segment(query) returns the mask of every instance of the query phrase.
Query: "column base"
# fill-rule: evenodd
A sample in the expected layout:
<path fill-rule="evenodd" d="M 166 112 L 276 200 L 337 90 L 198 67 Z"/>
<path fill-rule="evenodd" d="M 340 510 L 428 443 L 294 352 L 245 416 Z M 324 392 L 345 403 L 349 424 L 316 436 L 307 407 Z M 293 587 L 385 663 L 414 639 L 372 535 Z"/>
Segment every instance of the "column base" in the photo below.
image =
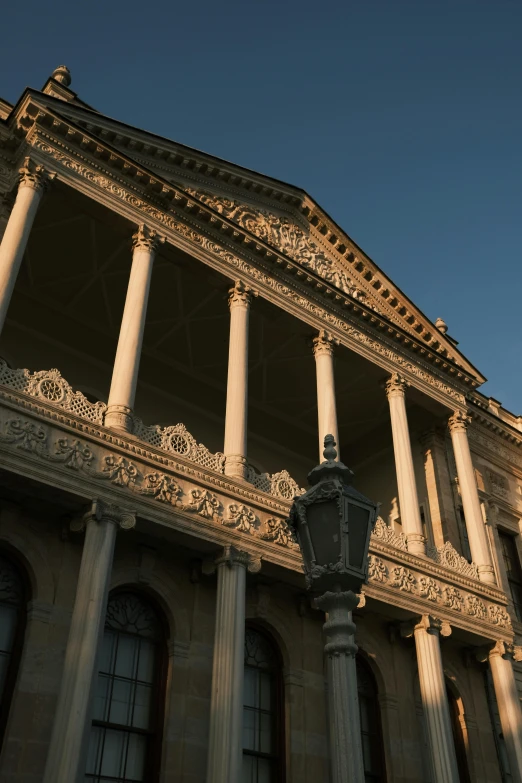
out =
<path fill-rule="evenodd" d="M 225 475 L 245 480 L 247 477 L 248 467 L 246 458 L 242 455 L 236 454 L 226 455 L 224 470 Z"/>
<path fill-rule="evenodd" d="M 493 566 L 488 564 L 487 564 L 477 566 L 480 581 L 491 584 L 496 585 L 496 580 Z"/>
<path fill-rule="evenodd" d="M 132 411 L 128 406 L 112 404 L 108 406 L 104 418 L 104 426 L 115 429 L 119 429 L 131 433 L 133 430 L 133 418 Z"/>
<path fill-rule="evenodd" d="M 426 556 L 426 543 L 425 538 L 423 535 L 416 533 L 411 533 L 406 535 L 407 548 L 410 553 L 422 556 Z"/>

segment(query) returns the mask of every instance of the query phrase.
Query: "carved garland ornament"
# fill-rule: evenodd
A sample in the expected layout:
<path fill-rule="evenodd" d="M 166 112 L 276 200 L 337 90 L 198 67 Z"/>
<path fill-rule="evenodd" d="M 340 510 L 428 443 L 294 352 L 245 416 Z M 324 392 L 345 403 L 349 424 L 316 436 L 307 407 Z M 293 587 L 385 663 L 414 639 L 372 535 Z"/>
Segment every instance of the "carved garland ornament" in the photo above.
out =
<path fill-rule="evenodd" d="M 36 134 L 27 139 L 28 142 L 66 168 L 115 197 L 182 236 L 256 281 L 291 299 L 295 304 L 342 331 L 350 337 L 391 361 L 396 365 L 416 376 L 445 394 L 463 403 L 465 399 L 464 395 L 433 375 L 431 368 L 423 369 L 424 363 L 419 360 L 414 364 L 387 346 L 384 337 L 380 342 L 352 326 L 309 300 L 278 280 L 274 274 L 269 275 L 236 256 L 228 250 L 160 209 L 144 201 L 125 187 L 96 172 L 57 149 Z"/>

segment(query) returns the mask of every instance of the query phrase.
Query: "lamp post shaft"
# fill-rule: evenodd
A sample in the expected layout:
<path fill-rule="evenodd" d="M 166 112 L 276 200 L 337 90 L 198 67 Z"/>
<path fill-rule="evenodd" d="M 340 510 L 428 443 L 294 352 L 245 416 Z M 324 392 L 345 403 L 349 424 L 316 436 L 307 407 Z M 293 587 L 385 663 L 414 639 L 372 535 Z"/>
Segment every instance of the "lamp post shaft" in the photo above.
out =
<path fill-rule="evenodd" d="M 354 642 L 355 626 L 351 618 L 351 610 L 357 606 L 359 599 L 357 595 L 349 590 L 342 592 L 328 592 L 316 599 L 315 603 L 318 608 L 328 613 L 328 618 L 323 627 L 328 639 L 325 649 L 327 658 L 329 689 L 328 697 L 329 713 L 329 728 L 333 783 L 364 783 L 364 774 L 355 657 L 358 648 Z"/>

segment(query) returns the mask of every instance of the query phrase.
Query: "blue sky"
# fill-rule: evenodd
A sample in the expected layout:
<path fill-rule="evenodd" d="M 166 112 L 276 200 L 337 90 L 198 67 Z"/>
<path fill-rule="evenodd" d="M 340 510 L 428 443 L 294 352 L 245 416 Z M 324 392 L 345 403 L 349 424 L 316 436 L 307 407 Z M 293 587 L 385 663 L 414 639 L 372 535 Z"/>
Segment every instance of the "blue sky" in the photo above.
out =
<path fill-rule="evenodd" d="M 490 380 L 481 390 L 522 415 L 521 287 L 522 137 L 522 1 L 513 0 L 290 0 L 198 2 L 135 2 L 44 3 L 8 3 L 2 12 L 4 31 L 0 53 L 0 96 L 14 102 L 26 85 L 40 88 L 55 67 L 63 62 L 72 70 L 73 87 L 86 102 L 111 116 L 305 188 L 432 320 L 441 315 L 465 354 Z"/>

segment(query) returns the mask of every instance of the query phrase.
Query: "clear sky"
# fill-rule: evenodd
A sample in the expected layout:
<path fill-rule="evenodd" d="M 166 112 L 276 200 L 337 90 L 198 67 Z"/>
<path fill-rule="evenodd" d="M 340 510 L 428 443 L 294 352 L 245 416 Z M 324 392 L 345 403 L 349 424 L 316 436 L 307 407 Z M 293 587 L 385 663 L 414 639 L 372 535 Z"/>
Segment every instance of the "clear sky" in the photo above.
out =
<path fill-rule="evenodd" d="M 25 86 L 40 88 L 56 66 L 65 63 L 72 72 L 72 87 L 82 99 L 108 115 L 305 188 L 432 320 L 442 316 L 464 353 L 490 380 L 481 390 L 522 415 L 521 287 L 522 193 L 522 0 L 273 0 L 177 2 L 122 0 L 58 3 L 27 0 L 3 4 L 0 56 L 0 95 L 14 103 Z"/>

